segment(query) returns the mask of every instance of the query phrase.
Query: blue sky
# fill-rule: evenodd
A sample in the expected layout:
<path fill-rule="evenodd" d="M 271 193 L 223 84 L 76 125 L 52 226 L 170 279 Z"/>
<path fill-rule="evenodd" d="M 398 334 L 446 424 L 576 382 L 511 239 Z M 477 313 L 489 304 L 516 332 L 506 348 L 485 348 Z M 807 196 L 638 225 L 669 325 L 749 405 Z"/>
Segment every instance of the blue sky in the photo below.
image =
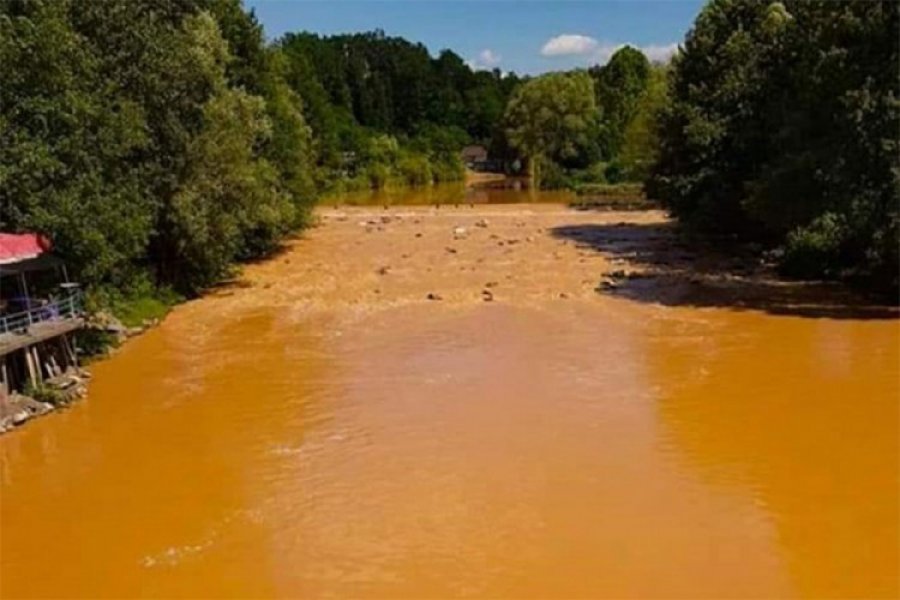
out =
<path fill-rule="evenodd" d="M 245 0 L 246 7 L 254 9 L 269 38 L 275 38 L 286 32 L 305 30 L 325 34 L 367 31 L 378 28 L 426 45 L 434 55 L 444 48 L 452 49 L 475 66 L 531 74 L 605 62 L 617 46 L 627 43 L 641 48 L 653 59 L 665 59 L 682 40 L 703 4 L 703 0 L 527 0 Z"/>

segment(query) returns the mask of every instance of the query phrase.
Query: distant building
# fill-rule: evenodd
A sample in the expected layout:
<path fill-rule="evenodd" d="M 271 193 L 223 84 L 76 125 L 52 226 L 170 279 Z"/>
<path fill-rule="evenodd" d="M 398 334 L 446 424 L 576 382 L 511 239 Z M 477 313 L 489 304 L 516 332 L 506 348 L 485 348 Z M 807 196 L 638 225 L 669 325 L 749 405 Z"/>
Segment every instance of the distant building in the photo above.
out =
<path fill-rule="evenodd" d="M 461 153 L 461 158 L 463 162 L 467 167 L 478 170 L 479 167 L 488 161 L 488 149 L 481 145 L 471 145 L 464 147 Z"/>

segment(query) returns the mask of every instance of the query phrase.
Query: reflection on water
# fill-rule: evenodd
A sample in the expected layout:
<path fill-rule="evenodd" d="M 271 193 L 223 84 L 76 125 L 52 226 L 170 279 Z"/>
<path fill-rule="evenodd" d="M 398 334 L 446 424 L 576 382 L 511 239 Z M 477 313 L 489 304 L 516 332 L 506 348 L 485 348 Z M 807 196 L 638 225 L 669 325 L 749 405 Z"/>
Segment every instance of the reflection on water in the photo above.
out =
<path fill-rule="evenodd" d="M 434 255 L 443 258 L 456 219 L 428 222 L 364 231 L 355 219 L 332 220 L 284 255 L 252 269 L 247 285 L 180 307 L 161 325 L 97 366 L 88 401 L 0 438 L 0 593 L 4 597 L 442 597 L 577 598 L 896 597 L 898 593 L 898 379 L 900 375 L 900 331 L 897 321 L 781 317 L 761 311 L 662 305 L 596 295 L 543 302 L 533 300 L 552 277 L 528 272 L 515 296 L 502 276 L 495 302 L 418 302 L 377 310 L 353 311 L 367 281 L 377 281 L 385 295 L 406 293 L 418 277 L 465 279 L 388 240 L 438 240 Z M 561 210 L 505 213 L 495 208 L 481 242 L 496 249 L 490 234 L 514 232 L 528 213 L 550 232 L 573 218 Z M 360 272 L 315 266 L 341 260 L 359 237 L 367 262 Z M 566 259 L 578 266 L 579 249 L 560 245 L 558 263 L 529 260 L 528 267 L 549 270 Z M 407 254 L 406 264 L 391 254 L 396 290 L 371 265 L 389 264 L 379 252 Z M 526 270 L 504 246 L 490 268 Z M 453 255 L 480 265 L 472 239 Z M 326 307 L 304 303 L 328 290 Z M 517 243 L 525 254 L 550 241 Z"/>

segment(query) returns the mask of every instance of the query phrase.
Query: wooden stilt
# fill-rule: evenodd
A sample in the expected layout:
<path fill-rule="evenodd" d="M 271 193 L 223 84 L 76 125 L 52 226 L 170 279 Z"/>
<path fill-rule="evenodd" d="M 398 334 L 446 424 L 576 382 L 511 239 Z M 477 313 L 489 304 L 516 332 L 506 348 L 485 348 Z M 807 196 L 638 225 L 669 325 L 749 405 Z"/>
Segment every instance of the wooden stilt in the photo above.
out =
<path fill-rule="evenodd" d="M 57 339 L 57 345 L 61 361 L 60 368 L 62 374 L 66 371 L 70 365 L 68 351 L 65 339 L 65 335 L 64 335 Z"/>
<path fill-rule="evenodd" d="M 73 335 L 71 341 L 67 335 L 63 335 L 63 340 L 67 350 L 68 350 L 71 363 L 76 369 L 78 366 L 77 354 L 77 350 L 76 341 Z"/>
<path fill-rule="evenodd" d="M 56 375 L 56 371 L 54 365 L 54 360 L 51 354 L 47 353 L 45 348 L 45 355 L 43 363 L 47 379 L 52 379 Z"/>
<path fill-rule="evenodd" d="M 38 378 L 30 348 L 26 348 L 24 352 L 28 374 L 29 381 L 34 385 L 38 385 Z"/>
<path fill-rule="evenodd" d="M 40 385 L 43 381 L 43 376 L 41 368 L 41 364 L 40 355 L 36 345 L 31 347 L 31 351 L 33 355 L 33 364 L 35 368 L 37 379 L 36 383 Z"/>
<path fill-rule="evenodd" d="M 51 377 L 55 377 L 62 374 L 62 370 L 59 365 L 55 357 L 52 353 L 48 353 L 48 365 L 51 373 Z"/>

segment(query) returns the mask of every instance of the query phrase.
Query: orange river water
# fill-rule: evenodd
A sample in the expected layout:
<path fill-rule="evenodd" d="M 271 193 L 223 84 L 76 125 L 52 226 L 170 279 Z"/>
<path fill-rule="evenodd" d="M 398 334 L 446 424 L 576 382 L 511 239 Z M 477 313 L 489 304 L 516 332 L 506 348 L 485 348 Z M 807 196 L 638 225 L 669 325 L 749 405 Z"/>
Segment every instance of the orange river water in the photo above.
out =
<path fill-rule="evenodd" d="M 624 259 L 560 236 L 561 227 L 648 227 L 666 224 L 661 213 L 593 213 L 549 205 L 323 208 L 319 224 L 270 260 L 246 267 L 239 281 L 179 307 L 161 324 L 94 366 L 88 399 L 0 437 L 0 596 L 18 597 L 549 598 L 894 598 L 898 591 L 898 410 L 900 331 L 897 320 L 737 307 L 728 303 L 648 302 L 593 291 L 603 271 Z"/>

